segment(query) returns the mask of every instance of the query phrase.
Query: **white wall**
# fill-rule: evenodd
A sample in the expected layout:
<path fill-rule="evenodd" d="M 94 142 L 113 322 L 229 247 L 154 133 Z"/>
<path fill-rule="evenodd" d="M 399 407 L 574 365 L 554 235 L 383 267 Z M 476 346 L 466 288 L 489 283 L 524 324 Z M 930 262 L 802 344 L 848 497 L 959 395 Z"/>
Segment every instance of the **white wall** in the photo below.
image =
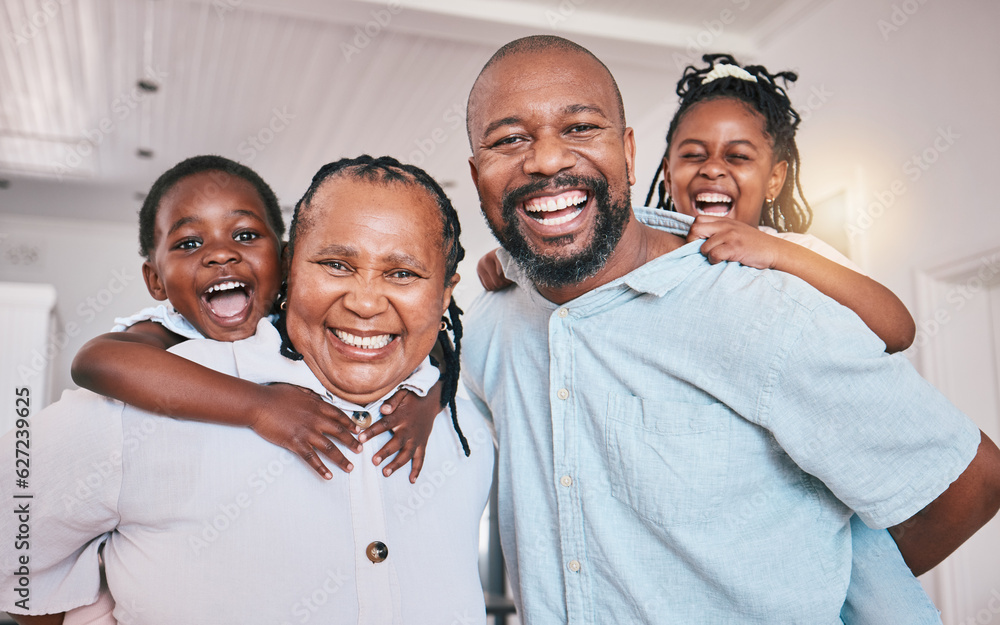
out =
<path fill-rule="evenodd" d="M 52 284 L 57 291 L 56 332 L 42 357 L 51 362 L 53 397 L 57 399 L 62 390 L 74 387 L 69 372 L 73 356 L 88 339 L 111 329 L 114 317 L 129 314 L 152 303 L 141 277 L 136 225 L 109 222 L 57 220 L 53 218 L 9 215 L 0 213 L 0 281 Z M 27 366 L 34 369 L 38 359 L 34 358 Z"/>
<path fill-rule="evenodd" d="M 995 104 L 1000 98 L 1000 41 L 994 31 L 1000 20 L 1000 3 L 984 0 L 831 0 L 825 7 L 766 45 L 760 60 L 771 69 L 793 68 L 801 73 L 791 95 L 804 116 L 798 145 L 803 156 L 803 180 L 808 197 L 820 198 L 850 184 L 856 213 L 848 217 L 848 224 L 858 229 L 854 241 L 862 265 L 899 295 L 913 309 L 914 269 L 935 266 L 994 246 L 1000 237 L 1000 212 L 995 207 L 996 149 L 1000 134 Z"/>

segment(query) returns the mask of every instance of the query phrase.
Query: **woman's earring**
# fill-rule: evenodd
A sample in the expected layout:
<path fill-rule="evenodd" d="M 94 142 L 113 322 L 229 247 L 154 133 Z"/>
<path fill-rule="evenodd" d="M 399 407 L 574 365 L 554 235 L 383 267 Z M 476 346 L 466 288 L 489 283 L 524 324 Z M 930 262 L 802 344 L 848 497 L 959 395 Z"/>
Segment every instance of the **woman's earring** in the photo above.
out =
<path fill-rule="evenodd" d="M 448 325 L 447 321 L 443 320 L 440 323 L 440 331 L 443 332 L 447 331 L 448 327 Z"/>
<path fill-rule="evenodd" d="M 279 308 L 283 311 L 286 311 L 287 309 L 287 300 L 283 300 L 280 304 Z"/>

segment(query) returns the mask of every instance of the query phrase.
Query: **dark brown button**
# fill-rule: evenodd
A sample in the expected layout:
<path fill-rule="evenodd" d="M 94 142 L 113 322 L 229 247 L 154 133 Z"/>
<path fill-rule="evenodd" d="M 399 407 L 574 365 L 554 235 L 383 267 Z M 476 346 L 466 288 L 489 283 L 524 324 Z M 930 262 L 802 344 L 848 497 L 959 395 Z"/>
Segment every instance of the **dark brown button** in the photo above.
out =
<path fill-rule="evenodd" d="M 381 563 L 388 557 L 388 549 L 386 545 L 380 541 L 374 541 L 367 546 L 366 553 L 369 560 L 374 563 Z"/>
<path fill-rule="evenodd" d="M 372 418 L 369 412 L 365 411 L 353 411 L 352 418 L 362 429 L 366 429 L 372 422 Z"/>

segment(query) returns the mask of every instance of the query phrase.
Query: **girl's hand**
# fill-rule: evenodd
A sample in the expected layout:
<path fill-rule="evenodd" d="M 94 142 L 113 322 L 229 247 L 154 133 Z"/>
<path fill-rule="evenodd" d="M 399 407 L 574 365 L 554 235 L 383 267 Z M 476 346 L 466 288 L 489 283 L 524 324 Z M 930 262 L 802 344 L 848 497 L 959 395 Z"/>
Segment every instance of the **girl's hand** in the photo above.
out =
<path fill-rule="evenodd" d="M 484 288 L 488 291 L 496 291 L 504 289 L 514 283 L 506 278 L 496 254 L 497 249 L 494 249 L 484 255 L 477 263 L 477 274 Z"/>
<path fill-rule="evenodd" d="M 259 386 L 262 394 L 251 427 L 261 437 L 298 455 L 325 479 L 332 479 L 332 475 L 320 458 L 320 453 L 346 472 L 351 472 L 353 466 L 329 437 L 340 442 L 355 453 L 361 452 L 361 444 L 353 437 L 361 430 L 345 414 L 310 390 L 289 384 L 280 383 Z"/>
<path fill-rule="evenodd" d="M 415 483 L 424 462 L 427 443 L 436 417 L 441 411 L 441 383 L 439 380 L 423 398 L 405 389 L 399 390 L 383 404 L 381 411 L 383 416 L 359 436 L 361 443 L 387 431 L 393 431 L 393 437 L 373 456 L 373 463 L 377 466 L 394 453 L 396 457 L 383 469 L 383 474 L 387 477 L 412 459 L 409 481 Z"/>
<path fill-rule="evenodd" d="M 706 215 L 698 215 L 687 237 L 688 242 L 700 239 L 706 239 L 700 250 L 713 265 L 723 261 L 732 261 L 760 269 L 775 268 L 779 262 L 782 246 L 789 243 L 742 222 L 726 217 L 717 217 Z"/>

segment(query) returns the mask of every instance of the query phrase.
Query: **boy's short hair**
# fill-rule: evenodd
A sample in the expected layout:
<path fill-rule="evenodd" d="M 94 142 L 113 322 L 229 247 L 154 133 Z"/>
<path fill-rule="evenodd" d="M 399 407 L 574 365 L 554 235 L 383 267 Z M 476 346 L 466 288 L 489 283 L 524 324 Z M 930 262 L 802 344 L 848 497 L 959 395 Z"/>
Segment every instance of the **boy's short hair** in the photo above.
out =
<path fill-rule="evenodd" d="M 165 172 L 154 182 L 147 195 L 139 212 L 139 232 L 140 254 L 149 261 L 155 245 L 155 221 L 161 199 L 181 180 L 196 173 L 219 171 L 242 179 L 253 185 L 264 205 L 267 218 L 279 240 L 284 237 L 285 227 L 280 207 L 273 190 L 255 171 L 244 165 L 221 156 L 213 155 L 202 155 L 185 159 Z"/>

